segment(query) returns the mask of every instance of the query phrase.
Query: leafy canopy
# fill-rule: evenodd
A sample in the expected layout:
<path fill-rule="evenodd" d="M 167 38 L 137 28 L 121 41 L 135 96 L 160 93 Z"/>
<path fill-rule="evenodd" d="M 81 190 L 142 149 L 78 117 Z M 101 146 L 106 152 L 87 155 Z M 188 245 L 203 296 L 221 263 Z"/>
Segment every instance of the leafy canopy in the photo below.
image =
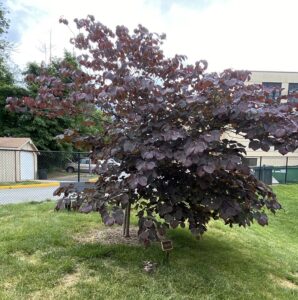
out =
<path fill-rule="evenodd" d="M 280 101 L 273 102 L 267 99 L 268 93 L 259 85 L 246 85 L 250 72 L 227 70 L 219 74 L 206 72 L 207 62 L 202 60 L 192 64 L 185 64 L 186 56 L 178 55 L 167 59 L 161 48 L 166 36 L 150 32 L 140 24 L 131 34 L 125 26 L 118 26 L 114 32 L 90 16 L 85 19 L 74 19 L 80 33 L 71 41 L 83 53 L 78 59 L 81 69 L 66 67 L 60 70 L 60 76 L 45 75 L 32 79 L 40 86 L 36 99 L 8 99 L 10 109 L 18 109 L 29 106 L 33 111 L 40 113 L 45 111 L 52 116 L 83 113 L 81 104 L 88 103 L 95 104 L 109 118 L 105 125 L 105 137 L 95 139 L 89 136 L 79 138 L 93 147 L 93 156 L 107 161 L 97 168 L 102 175 L 97 184 L 98 188 L 93 198 L 82 207 L 82 211 L 99 210 L 106 224 L 121 223 L 119 209 L 114 208 L 111 215 L 108 211 L 108 204 L 125 207 L 130 203 L 135 205 L 139 218 L 139 237 L 147 244 L 169 227 L 188 226 L 194 235 L 199 236 L 206 232 L 208 222 L 212 219 L 223 219 L 224 224 L 246 226 L 256 220 L 261 225 L 267 225 L 266 208 L 274 213 L 281 207 L 270 187 L 256 179 L 244 163 L 245 147 L 236 141 L 224 138 L 230 132 L 240 134 L 250 141 L 250 148 L 268 151 L 271 145 L 283 155 L 298 148 L 297 110 L 294 106 Z M 110 164 L 108 158 L 114 158 L 120 165 Z M 62 78 L 72 78 L 71 82 L 65 82 Z M 69 138 L 78 139 L 72 133 Z M 60 21 L 68 25 L 66 20 Z"/>
<path fill-rule="evenodd" d="M 9 20 L 7 17 L 7 13 L 8 13 L 5 7 L 0 3 L 0 85 L 3 85 L 12 84 L 14 81 L 13 75 L 9 69 L 7 62 L 8 57 L 9 55 L 9 51 L 11 46 L 7 40 L 5 36 L 9 28 Z"/>
<path fill-rule="evenodd" d="M 18 87 L 11 83 L 0 87 L 0 136 L 31 137 L 35 144 L 39 150 L 58 150 L 71 151 L 73 148 L 70 143 L 56 139 L 56 136 L 64 132 L 64 130 L 70 128 L 80 133 L 94 135 L 99 134 L 102 130 L 101 120 L 102 118 L 101 113 L 94 107 L 89 109 L 89 118 L 96 126 L 92 125 L 86 126 L 85 121 L 81 116 L 73 116 L 65 115 L 54 118 L 50 118 L 47 114 L 31 114 L 27 108 L 16 112 L 12 112 L 5 109 L 7 97 L 23 97 L 23 99 L 29 99 L 37 97 L 41 85 L 31 81 L 32 77 L 42 76 L 45 72 L 54 76 L 59 76 L 59 69 L 68 64 L 75 68 L 79 68 L 76 59 L 70 53 L 65 52 L 63 58 L 54 58 L 52 62 L 47 66 L 41 65 L 34 62 L 29 62 L 24 73 L 26 86 L 25 88 Z M 66 82 L 72 82 L 69 78 Z"/>

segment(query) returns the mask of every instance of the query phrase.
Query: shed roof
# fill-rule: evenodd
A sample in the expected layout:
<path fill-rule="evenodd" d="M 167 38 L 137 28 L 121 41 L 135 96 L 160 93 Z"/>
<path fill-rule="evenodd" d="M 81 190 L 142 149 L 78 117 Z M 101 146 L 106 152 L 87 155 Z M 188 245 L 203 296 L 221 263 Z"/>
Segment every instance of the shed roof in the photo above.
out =
<path fill-rule="evenodd" d="M 22 149 L 22 147 L 28 143 L 35 149 L 33 150 L 37 150 L 36 146 L 35 146 L 30 138 L 25 138 L 5 137 L 0 137 L 0 148 L 15 149 Z"/>

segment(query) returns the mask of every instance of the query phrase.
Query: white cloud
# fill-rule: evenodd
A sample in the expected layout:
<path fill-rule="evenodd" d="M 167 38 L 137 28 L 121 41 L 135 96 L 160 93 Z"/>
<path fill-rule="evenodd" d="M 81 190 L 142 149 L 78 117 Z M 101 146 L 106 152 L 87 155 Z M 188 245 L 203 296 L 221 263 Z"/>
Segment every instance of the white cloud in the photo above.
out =
<path fill-rule="evenodd" d="M 113 28 L 118 24 L 122 24 L 132 28 L 141 23 L 152 31 L 165 32 L 168 38 L 165 44 L 165 52 L 170 55 L 177 53 L 186 54 L 191 62 L 201 59 L 207 59 L 211 70 L 219 71 L 228 68 L 259 70 L 271 70 L 298 71 L 298 61 L 295 56 L 298 51 L 298 42 L 296 38 L 296 17 L 298 9 L 298 0 L 223 0 L 197 1 L 197 5 L 188 1 L 177 0 L 167 1 L 167 6 L 162 6 L 162 0 L 131 0 L 121 1 L 86 0 L 82 2 L 55 0 L 48 1 L 42 0 L 10 0 L 10 9 L 15 10 L 25 7 L 30 7 L 43 12 L 40 16 L 27 18 L 22 29 L 22 37 L 19 43 L 18 52 L 14 54 L 13 58 L 17 64 L 23 66 L 27 61 L 42 60 L 44 56 L 37 48 L 43 42 L 49 43 L 49 33 L 52 29 L 53 55 L 61 56 L 64 48 L 72 49 L 68 42 L 71 34 L 65 26 L 58 24 L 59 17 L 63 15 L 70 20 L 76 17 L 84 17 L 88 14 L 92 14 L 103 23 Z"/>

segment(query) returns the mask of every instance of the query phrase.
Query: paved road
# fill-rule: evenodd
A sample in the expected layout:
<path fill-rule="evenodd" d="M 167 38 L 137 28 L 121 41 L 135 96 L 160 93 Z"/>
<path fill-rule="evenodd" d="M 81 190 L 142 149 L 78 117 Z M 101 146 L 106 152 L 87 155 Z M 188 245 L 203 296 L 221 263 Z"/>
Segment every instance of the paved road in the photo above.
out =
<path fill-rule="evenodd" d="M 50 178 L 48 178 L 48 180 L 53 181 L 65 182 L 65 181 L 77 182 L 78 180 L 78 178 L 76 174 L 74 175 L 70 174 L 72 175 L 62 176 L 54 176 Z M 96 178 L 96 176 L 92 175 L 81 174 L 80 179 L 81 182 L 87 182 L 88 180 Z"/>
<path fill-rule="evenodd" d="M 8 189 L 0 189 L 0 204 L 5 204 L 18 203 L 34 201 L 43 201 L 49 199 L 57 200 L 60 197 L 55 197 L 53 196 L 53 192 L 58 188 L 56 187 L 35 187 L 34 188 L 30 188 Z"/>

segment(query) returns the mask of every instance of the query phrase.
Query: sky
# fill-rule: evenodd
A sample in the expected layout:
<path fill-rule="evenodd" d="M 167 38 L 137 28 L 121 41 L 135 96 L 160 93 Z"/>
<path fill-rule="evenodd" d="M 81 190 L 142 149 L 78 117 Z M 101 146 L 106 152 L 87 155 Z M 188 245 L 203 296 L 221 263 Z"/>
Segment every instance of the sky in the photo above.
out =
<path fill-rule="evenodd" d="M 7 38 L 15 44 L 15 49 L 12 55 L 12 60 L 23 69 L 28 61 L 36 61 L 49 60 L 49 50 L 45 54 L 44 45 L 49 49 L 50 37 L 50 31 L 52 38 L 52 56 L 62 57 L 64 49 L 73 50 L 69 42 L 75 31 L 73 19 L 86 17 L 89 13 L 94 15 L 96 19 L 112 29 L 119 25 L 124 25 L 131 30 L 141 24 L 153 32 L 166 33 L 167 39 L 163 47 L 167 56 L 178 54 L 186 55 L 190 64 L 203 58 L 209 62 L 209 71 L 221 71 L 228 68 L 252 70 L 285 71 L 298 71 L 298 51 L 297 22 L 298 0 L 107 0 L 86 0 L 82 1 L 66 0 L 4 0 L 4 4 L 10 10 L 11 27 Z M 70 21 L 70 29 L 58 22 L 62 15 Z"/>

